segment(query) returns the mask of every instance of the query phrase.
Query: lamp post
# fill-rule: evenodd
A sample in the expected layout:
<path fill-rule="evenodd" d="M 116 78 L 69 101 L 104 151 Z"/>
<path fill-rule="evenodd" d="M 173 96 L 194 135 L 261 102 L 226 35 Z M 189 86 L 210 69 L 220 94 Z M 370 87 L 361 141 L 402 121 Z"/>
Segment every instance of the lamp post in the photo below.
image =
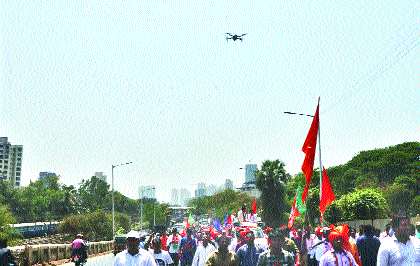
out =
<path fill-rule="evenodd" d="M 112 178 L 111 184 L 112 190 L 112 224 L 113 238 L 114 240 L 115 234 L 115 210 L 114 193 L 114 168 L 125 165 L 131 164 L 132 163 L 130 160 L 130 162 L 118 164 L 119 165 L 112 165 L 112 170 L 111 174 Z"/>

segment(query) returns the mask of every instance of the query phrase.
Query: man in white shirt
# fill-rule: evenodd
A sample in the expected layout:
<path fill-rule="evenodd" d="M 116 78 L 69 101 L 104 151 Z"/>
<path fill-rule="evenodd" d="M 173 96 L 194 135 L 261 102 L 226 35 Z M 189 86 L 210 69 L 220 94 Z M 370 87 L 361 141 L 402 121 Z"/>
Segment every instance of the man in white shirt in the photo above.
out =
<path fill-rule="evenodd" d="M 417 251 L 419 243 L 414 238 L 410 239 L 410 235 L 411 227 L 410 219 L 405 215 L 398 215 L 392 218 L 391 227 L 395 230 L 394 237 L 388 239 L 382 242 L 378 252 L 377 259 L 377 266 L 408 266 L 420 265 L 420 255 Z"/>
<path fill-rule="evenodd" d="M 192 266 L 204 266 L 210 254 L 217 250 L 216 249 L 210 242 L 209 244 L 209 236 L 207 232 L 202 233 L 202 244 L 199 244 L 193 258 Z"/>
<path fill-rule="evenodd" d="M 127 249 L 119 253 L 115 257 L 114 262 L 114 266 L 157 266 L 153 257 L 150 253 L 144 250 L 139 248 L 140 237 L 138 232 L 134 231 L 130 231 L 126 236 L 127 240 Z"/>
<path fill-rule="evenodd" d="M 332 229 L 328 236 L 329 241 L 332 243 L 333 248 L 326 252 L 320 259 L 319 266 L 358 266 L 354 258 L 351 253 L 343 249 L 343 237 L 340 232 Z"/>
<path fill-rule="evenodd" d="M 154 258 L 157 265 L 160 266 L 166 266 L 173 265 L 174 262 L 173 261 L 171 257 L 167 251 L 161 249 L 162 244 L 160 239 L 159 237 L 155 237 L 152 242 L 153 249 L 148 250 L 152 253 L 152 254 Z"/>

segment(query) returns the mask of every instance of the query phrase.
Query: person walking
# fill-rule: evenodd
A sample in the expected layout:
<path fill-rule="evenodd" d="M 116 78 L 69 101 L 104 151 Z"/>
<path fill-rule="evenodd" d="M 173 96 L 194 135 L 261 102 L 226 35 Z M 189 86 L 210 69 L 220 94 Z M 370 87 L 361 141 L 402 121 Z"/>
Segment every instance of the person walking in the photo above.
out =
<path fill-rule="evenodd" d="M 343 236 L 339 231 L 335 230 L 331 230 L 328 236 L 329 241 L 332 245 L 332 249 L 328 250 L 320 259 L 319 266 L 359 266 L 351 253 L 343 248 L 343 239 L 348 236 Z"/>
<path fill-rule="evenodd" d="M 205 265 L 206 266 L 239 266 L 239 260 L 236 254 L 230 251 L 229 251 L 228 247 L 230 243 L 230 238 L 225 235 L 221 235 L 221 236 L 217 238 L 218 250 L 212 253 L 209 257 Z"/>
<path fill-rule="evenodd" d="M 123 251 L 117 254 L 116 253 L 113 266 L 157 266 L 155 262 L 154 257 L 147 251 L 143 249 L 139 249 L 140 236 L 138 232 L 134 231 L 130 231 L 126 236 L 127 242 L 127 248 Z"/>
<path fill-rule="evenodd" d="M 192 230 L 193 229 L 189 228 L 186 231 L 186 236 L 181 239 L 178 252 L 179 253 L 180 261 L 180 265 L 183 266 L 190 266 L 192 265 L 192 261 L 197 247 L 196 241 L 192 236 Z"/>
<path fill-rule="evenodd" d="M 295 262 L 295 259 L 292 253 L 288 252 L 284 247 L 286 246 L 286 235 L 288 234 L 286 229 L 280 229 L 276 228 L 271 231 L 268 236 L 269 238 L 269 249 L 266 251 L 260 254 L 257 265 L 260 266 L 269 266 L 282 265 L 293 266 Z"/>
<path fill-rule="evenodd" d="M 374 227 L 371 225 L 364 225 L 363 230 L 363 234 L 358 238 L 356 243 L 358 251 L 361 257 L 361 264 L 364 265 L 376 265 L 377 261 L 377 256 L 379 248 L 381 244 L 380 239 L 375 236 L 374 235 Z"/>
<path fill-rule="evenodd" d="M 412 228 L 409 217 L 405 214 L 399 214 L 394 216 L 391 222 L 391 226 L 395 233 L 394 234 L 395 237 L 390 238 L 381 242 L 381 246 L 379 248 L 377 258 L 377 266 L 408 266 L 420 265 L 420 252 L 416 252 L 416 248 L 418 251 L 420 243 L 414 237 L 410 238 L 410 235 Z"/>
<path fill-rule="evenodd" d="M 209 242 L 209 236 L 207 232 L 202 233 L 202 243 L 198 245 L 197 249 L 194 255 L 192 266 L 204 266 L 207 260 L 210 255 L 211 254 L 216 251 L 216 249 L 214 245 Z"/>
<path fill-rule="evenodd" d="M 7 239 L 3 238 L 0 238 L 0 265 L 14 266 L 17 265 L 15 259 L 10 250 L 7 246 Z"/>
<path fill-rule="evenodd" d="M 175 266 L 178 266 L 179 260 L 178 256 L 178 252 L 179 248 L 180 240 L 181 239 L 177 232 L 177 229 L 173 227 L 171 235 L 168 237 L 167 242 L 168 251 L 173 261 Z"/>
<path fill-rule="evenodd" d="M 261 249 L 257 249 L 254 243 L 255 237 L 253 231 L 249 230 L 244 232 L 244 238 L 246 242 L 246 244 L 242 245 L 237 251 L 236 253 L 238 257 L 240 266 L 256 266 L 258 261 L 258 259 L 259 255 L 265 251 Z"/>

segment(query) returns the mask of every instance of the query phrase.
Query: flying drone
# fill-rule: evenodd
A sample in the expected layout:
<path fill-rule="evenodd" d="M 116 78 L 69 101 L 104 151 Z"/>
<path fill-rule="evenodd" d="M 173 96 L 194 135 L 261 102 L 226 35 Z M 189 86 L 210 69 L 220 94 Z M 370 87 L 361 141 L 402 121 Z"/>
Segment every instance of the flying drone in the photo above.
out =
<path fill-rule="evenodd" d="M 226 33 L 226 40 L 229 41 L 227 40 L 232 39 L 234 41 L 239 40 L 243 41 L 243 38 L 242 37 L 246 35 L 247 35 L 247 33 L 240 35 L 233 34 L 229 33 Z"/>

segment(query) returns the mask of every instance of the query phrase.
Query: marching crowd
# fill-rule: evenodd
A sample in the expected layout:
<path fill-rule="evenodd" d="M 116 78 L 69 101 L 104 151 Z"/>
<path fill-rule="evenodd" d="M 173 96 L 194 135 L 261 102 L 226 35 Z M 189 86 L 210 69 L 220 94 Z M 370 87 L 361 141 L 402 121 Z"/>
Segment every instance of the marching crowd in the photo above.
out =
<path fill-rule="evenodd" d="M 344 266 L 396 265 L 400 266 L 411 265 L 420 265 L 420 236 L 415 234 L 414 227 L 407 216 L 395 216 L 384 232 L 379 235 L 372 225 L 361 226 L 358 233 L 347 225 L 312 228 L 308 227 L 297 230 L 282 226 L 275 228 L 265 227 L 264 231 L 267 238 L 267 244 L 255 243 L 255 234 L 252 228 L 227 226 L 220 231 L 211 226 L 197 227 L 190 227 L 179 233 L 174 228 L 168 236 L 165 232 L 160 234 L 154 233 L 148 237 L 141 236 L 133 230 L 127 236 L 127 249 L 117 254 L 114 261 L 114 266 L 131 265 L 155 265 L 164 266 L 169 265 L 192 266 L 228 266 L 232 265 L 251 266 L 275 265 Z"/>

